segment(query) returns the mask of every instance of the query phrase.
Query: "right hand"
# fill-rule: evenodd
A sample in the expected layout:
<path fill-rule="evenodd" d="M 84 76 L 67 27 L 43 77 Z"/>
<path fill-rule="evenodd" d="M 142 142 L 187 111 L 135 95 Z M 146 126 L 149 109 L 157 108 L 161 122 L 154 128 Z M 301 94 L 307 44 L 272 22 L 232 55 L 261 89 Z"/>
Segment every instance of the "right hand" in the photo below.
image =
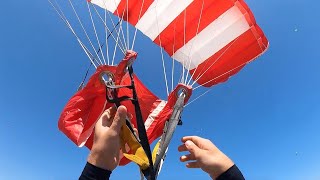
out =
<path fill-rule="evenodd" d="M 196 136 L 188 136 L 184 137 L 180 140 L 184 143 L 178 147 L 179 152 L 187 151 L 191 153 L 180 157 L 180 162 L 185 162 L 190 161 L 185 165 L 189 168 L 200 168 L 211 176 L 211 178 L 215 179 L 234 165 L 234 163 L 209 140 Z"/>
<path fill-rule="evenodd" d="M 122 125 L 125 124 L 125 120 L 127 115 L 127 110 L 125 106 L 121 106 L 118 108 L 112 107 L 104 111 L 98 120 L 95 126 L 94 139 L 93 145 L 88 158 L 88 162 L 96 166 L 106 170 L 112 171 L 117 167 L 120 160 L 119 156 L 120 148 L 120 133 Z"/>

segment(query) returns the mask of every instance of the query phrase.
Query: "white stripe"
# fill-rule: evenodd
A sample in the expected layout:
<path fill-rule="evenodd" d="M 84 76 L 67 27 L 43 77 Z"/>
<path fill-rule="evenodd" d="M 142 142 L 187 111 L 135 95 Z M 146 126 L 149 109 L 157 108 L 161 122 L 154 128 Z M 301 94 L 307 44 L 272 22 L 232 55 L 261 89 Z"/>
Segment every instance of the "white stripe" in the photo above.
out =
<path fill-rule="evenodd" d="M 250 29 L 249 25 L 241 11 L 235 6 L 227 11 L 201 31 L 197 36 L 192 39 L 177 51 L 174 55 L 175 59 L 185 66 L 186 69 L 193 69 L 216 53 L 235 39 Z M 189 63 L 190 59 L 192 61 L 189 68 Z M 190 58 L 187 57 L 190 55 Z"/>
<path fill-rule="evenodd" d="M 165 106 L 167 102 L 162 100 L 158 105 L 149 115 L 145 122 L 145 128 L 147 131 L 149 127 L 150 127 L 154 120 L 159 114 L 163 109 Z"/>
<path fill-rule="evenodd" d="M 193 0 L 155 0 L 150 6 L 143 16 L 141 18 L 136 25 L 136 27 L 146 35 L 153 40 L 176 18 Z"/>
<path fill-rule="evenodd" d="M 101 7 L 102 8 L 106 9 L 111 12 L 114 13 L 121 1 L 122 0 L 91 0 L 91 3 L 95 4 Z"/>

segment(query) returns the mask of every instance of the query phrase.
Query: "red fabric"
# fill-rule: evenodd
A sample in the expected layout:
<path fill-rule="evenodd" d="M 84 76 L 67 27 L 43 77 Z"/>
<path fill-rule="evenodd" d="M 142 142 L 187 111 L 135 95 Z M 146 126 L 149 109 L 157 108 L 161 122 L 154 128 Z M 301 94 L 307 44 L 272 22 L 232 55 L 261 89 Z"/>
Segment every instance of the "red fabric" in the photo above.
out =
<path fill-rule="evenodd" d="M 118 66 L 99 66 L 96 71 L 89 80 L 86 86 L 75 94 L 68 102 L 61 114 L 58 124 L 59 129 L 71 140 L 78 146 L 84 145 L 90 149 L 91 149 L 93 142 L 93 130 L 96 122 L 104 110 L 114 105 L 106 102 L 106 88 L 101 78 L 104 72 L 108 72 L 114 74 L 115 82 L 119 85 L 130 85 L 131 81 L 129 74 L 125 72 L 127 64 L 132 62 L 136 57 L 136 53 L 132 52 L 128 52 L 126 56 Z M 191 88 L 183 85 L 179 84 L 175 90 L 168 96 L 168 102 L 149 128 L 147 133 L 150 144 L 156 139 L 162 135 L 163 128 L 166 120 L 168 120 L 171 115 L 173 107 L 177 99 L 177 93 L 182 88 L 186 89 L 188 95 L 186 101 L 188 100 L 191 94 Z M 139 79 L 134 74 L 135 85 L 142 113 L 143 120 L 145 121 L 150 113 L 154 110 L 161 101 L 161 100 L 145 87 Z M 137 127 L 136 124 L 135 109 L 131 101 L 123 101 L 121 104 L 125 105 L 132 116 L 131 122 Z M 121 88 L 118 92 L 118 96 L 128 96 L 132 97 L 132 91 L 126 88 Z M 123 158 L 120 164 L 124 165 L 129 162 L 127 159 Z"/>
<path fill-rule="evenodd" d="M 194 69 L 190 70 L 190 74 L 195 73 L 192 80 L 196 80 L 198 84 L 208 87 L 224 82 L 233 75 L 240 71 L 246 64 L 265 52 L 268 46 L 268 40 L 256 22 L 254 16 L 244 0 L 195 0 L 187 6 L 185 10 L 180 13 L 153 41 L 158 45 L 163 47 L 167 53 L 171 56 L 188 42 L 229 9 L 234 6 L 238 7 L 239 9 L 245 17 L 251 29 L 249 30 L 238 38 L 227 45 L 218 52 L 207 59 L 199 65 L 197 70 Z M 129 1 L 129 6 L 126 8 L 127 1 L 122 0 L 114 13 L 120 17 L 124 14 L 123 19 L 128 20 L 132 25 L 136 25 L 139 19 L 140 10 L 142 5 L 142 1 L 136 0 Z M 150 0 L 146 0 L 141 12 L 141 18 L 153 2 Z M 127 10 L 129 11 L 129 17 L 126 16 Z M 208 71 L 206 71 L 207 67 L 210 67 Z M 199 20 L 201 14 L 201 22 Z"/>
<path fill-rule="evenodd" d="M 147 131 L 149 142 L 150 143 L 151 143 L 156 139 L 162 135 L 164 126 L 167 119 L 168 120 L 169 119 L 171 115 L 175 104 L 179 95 L 178 93 L 179 93 L 182 87 L 185 91 L 187 95 L 185 99 L 185 103 L 187 102 L 192 94 L 192 89 L 190 86 L 186 86 L 182 84 L 178 84 L 176 88 L 172 91 L 168 97 L 168 99 L 167 103 L 159 115 L 157 116 L 152 124 Z"/>
<path fill-rule="evenodd" d="M 165 124 L 165 123 L 170 117 L 173 111 L 173 108 L 177 100 L 178 94 L 182 88 L 184 89 L 187 95 L 185 99 L 185 103 L 187 102 L 192 94 L 192 88 L 188 86 L 186 86 L 182 84 L 178 84 L 176 88 L 172 91 L 168 97 L 168 101 L 163 109 L 155 119 L 147 131 L 148 140 L 150 145 L 151 143 L 162 135 Z M 147 108 L 146 104 L 147 106 L 148 99 L 140 95 L 144 94 L 142 93 L 138 93 L 139 101 L 141 108 L 143 114 L 148 114 L 145 116 L 143 116 L 144 121 L 145 121 L 147 117 L 153 110 L 161 100 L 157 99 L 157 100 L 153 102 L 153 104 L 152 108 Z M 122 158 L 120 162 L 120 165 L 124 165 L 130 162 L 127 158 Z M 135 115 L 134 118 L 131 121 L 137 128 L 136 123 Z M 138 84 L 140 84 L 139 87 L 144 87 L 138 79 L 137 79 Z M 126 104 L 126 106 L 131 107 L 130 104 Z M 136 78 L 135 81 L 136 83 Z"/>
<path fill-rule="evenodd" d="M 97 71 L 90 79 L 88 83 L 82 90 L 77 92 L 68 102 L 61 114 L 58 124 L 59 129 L 64 133 L 78 146 L 85 142 L 90 135 L 92 130 L 93 126 L 100 115 L 105 108 L 106 95 L 105 94 L 105 86 L 101 83 L 100 78 L 100 72 L 107 68 L 107 66 L 98 67 Z M 91 148 L 92 142 L 89 142 L 89 148 Z"/>
<path fill-rule="evenodd" d="M 186 15 L 184 11 L 167 26 L 154 41 L 157 44 L 162 46 L 171 57 L 175 51 L 176 51 L 183 47 L 185 43 L 189 41 L 205 28 L 211 23 L 233 6 L 237 6 L 245 16 L 247 21 L 250 26 L 250 30 L 243 34 L 238 38 L 230 43 L 215 54 L 202 63 L 198 65 L 197 70 L 194 69 L 190 70 L 190 74 L 194 73 L 193 80 L 197 80 L 197 83 L 206 87 L 210 87 L 219 83 L 225 82 L 233 75 L 237 73 L 249 62 L 253 60 L 264 52 L 268 46 L 268 40 L 260 28 L 256 23 L 254 16 L 249 8 L 243 0 L 203 0 L 203 10 L 199 27 L 194 24 L 198 24 L 202 7 L 202 1 L 194 0 L 186 9 Z M 160 36 L 161 38 L 161 44 L 160 41 Z"/>
<path fill-rule="evenodd" d="M 183 46 L 184 46 L 185 42 L 188 42 L 197 35 L 197 31 L 199 33 L 220 16 L 233 6 L 234 6 L 234 2 L 230 0 L 194 0 L 186 9 L 186 14 L 184 11 L 179 14 L 160 34 L 154 41 L 157 45 L 160 45 L 160 36 L 161 38 L 161 44 L 162 46 L 171 57 L 174 52 L 178 50 Z M 200 23 L 199 24 L 200 14 L 202 15 Z M 201 14 L 202 4 L 203 2 L 203 10 Z M 186 35 L 183 34 L 186 33 Z"/>
<path fill-rule="evenodd" d="M 212 86 L 219 83 L 224 82 L 233 75 L 240 71 L 246 64 L 253 60 L 262 52 L 267 48 L 267 44 L 261 46 L 256 40 L 254 36 L 253 29 L 256 27 L 253 27 L 243 34 L 212 56 L 198 66 L 197 69 L 190 70 L 190 74 L 194 74 L 193 79 L 197 79 L 198 84 L 208 87 Z"/>
<path fill-rule="evenodd" d="M 213 22 L 219 18 L 232 7 L 237 7 L 245 18 L 250 28 L 249 30 L 224 47 L 207 59 L 203 59 L 202 63 L 198 65 L 197 69 L 191 69 L 190 73 L 195 75 L 193 78 L 198 84 L 209 87 L 219 83 L 224 82 L 233 75 L 240 71 L 246 64 L 265 52 L 268 46 L 268 40 L 256 22 L 254 16 L 244 0 L 194 0 L 176 17 L 159 33 L 157 37 L 151 37 L 154 43 L 164 48 L 167 53 L 171 56 L 182 48 L 196 36 L 208 27 Z M 121 0 L 113 13 L 127 21 L 134 26 L 138 24 L 140 18 L 149 15 L 147 12 L 150 7 L 154 1 L 152 0 L 145 0 L 144 3 L 140 0 Z M 178 61 L 185 61 L 185 58 L 179 57 Z M 157 22 L 149 22 L 155 24 Z M 207 72 L 207 67 L 210 67 Z M 200 54 L 202 52 L 196 52 Z"/>
<path fill-rule="evenodd" d="M 84 142 L 85 144 L 90 149 L 91 149 L 93 137 L 89 138 L 91 136 L 95 123 L 100 116 L 103 111 L 108 108 L 112 106 L 112 104 L 106 102 L 106 88 L 101 77 L 106 72 L 112 73 L 114 76 L 116 84 L 120 84 L 125 74 L 125 68 L 136 58 L 137 54 L 132 51 L 128 51 L 125 57 L 118 66 L 99 66 L 96 71 L 89 80 L 87 84 L 83 89 L 79 91 L 69 100 L 67 104 L 63 110 L 59 119 L 58 126 L 60 130 L 68 136 L 77 146 L 82 146 Z"/>
<path fill-rule="evenodd" d="M 135 25 L 137 24 L 138 20 L 142 17 L 149 7 L 153 2 L 153 0 L 132 0 L 128 1 L 126 0 L 122 0 L 115 11 L 114 14 L 120 17 L 124 17 L 122 18 L 130 23 L 130 24 Z M 127 8 L 127 4 L 128 2 L 128 6 Z M 143 8 L 142 6 L 143 4 Z M 130 13 L 127 13 L 128 12 Z"/>

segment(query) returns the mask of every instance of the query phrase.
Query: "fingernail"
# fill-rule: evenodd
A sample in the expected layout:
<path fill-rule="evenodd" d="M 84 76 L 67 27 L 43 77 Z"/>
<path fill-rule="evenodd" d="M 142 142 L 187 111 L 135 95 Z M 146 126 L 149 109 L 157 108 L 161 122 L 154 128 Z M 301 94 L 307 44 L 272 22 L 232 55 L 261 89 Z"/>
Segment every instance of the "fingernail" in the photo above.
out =
<path fill-rule="evenodd" d="M 189 140 L 185 142 L 185 145 L 188 147 L 190 147 L 192 144 L 193 143 Z"/>
<path fill-rule="evenodd" d="M 118 109 L 119 116 L 122 117 L 126 117 L 127 113 L 127 108 L 125 106 L 121 105 Z"/>

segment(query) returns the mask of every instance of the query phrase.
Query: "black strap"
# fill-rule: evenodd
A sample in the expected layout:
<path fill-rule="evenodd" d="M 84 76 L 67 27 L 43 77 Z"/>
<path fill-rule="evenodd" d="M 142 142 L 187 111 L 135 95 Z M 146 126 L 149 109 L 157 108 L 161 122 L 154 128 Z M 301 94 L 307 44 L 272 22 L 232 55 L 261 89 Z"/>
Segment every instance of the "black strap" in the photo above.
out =
<path fill-rule="evenodd" d="M 155 175 L 154 167 L 153 166 L 152 155 L 144 123 L 136 91 L 134 81 L 133 70 L 132 66 L 129 66 L 128 69 L 131 81 L 131 85 L 127 86 L 128 85 L 122 86 L 123 85 L 118 86 L 111 84 L 106 85 L 106 97 L 108 102 L 113 103 L 118 107 L 120 106 L 122 101 L 129 100 L 131 101 L 135 108 L 136 119 L 137 123 L 137 127 L 139 134 L 139 138 L 138 142 L 140 143 L 148 158 L 149 164 L 149 165 L 148 169 L 141 171 L 148 180 L 155 180 L 156 176 Z M 117 89 L 119 89 L 120 88 L 127 88 L 132 90 L 133 97 L 126 96 L 118 97 Z M 134 133 L 133 129 L 129 120 L 127 118 L 126 123 L 126 124 L 133 134 L 135 134 Z M 110 94 L 112 98 L 109 96 Z"/>
<path fill-rule="evenodd" d="M 148 179 L 153 180 L 155 179 L 155 175 L 153 166 L 152 155 L 148 139 L 144 123 L 137 95 L 134 83 L 133 73 L 133 69 L 131 65 L 130 67 L 129 65 L 128 70 L 131 80 L 131 85 L 133 86 L 132 90 L 133 94 L 133 98 L 132 102 L 135 107 L 135 111 L 138 129 L 139 135 L 140 143 L 144 150 L 148 158 L 149 162 L 149 166 L 148 170 L 150 174 L 149 175 Z"/>

